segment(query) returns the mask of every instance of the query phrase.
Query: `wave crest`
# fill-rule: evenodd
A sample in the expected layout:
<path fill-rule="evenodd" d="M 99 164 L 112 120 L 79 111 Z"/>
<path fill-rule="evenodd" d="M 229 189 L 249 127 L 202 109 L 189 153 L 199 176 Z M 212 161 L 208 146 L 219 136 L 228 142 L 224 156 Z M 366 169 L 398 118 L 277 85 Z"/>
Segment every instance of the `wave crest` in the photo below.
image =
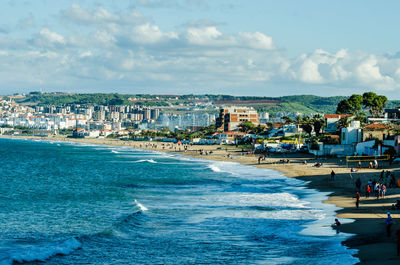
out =
<path fill-rule="evenodd" d="M 133 161 L 133 163 L 140 163 L 144 162 L 153 163 L 158 163 L 152 159 L 147 159 L 149 160 L 142 159 L 144 160 Z"/>
<path fill-rule="evenodd" d="M 33 246 L 10 250 L 6 258 L 0 261 L 0 264 L 8 264 L 19 263 L 40 261 L 43 262 L 49 259 L 54 256 L 59 255 L 67 255 L 76 250 L 81 248 L 82 244 L 76 238 L 72 238 L 65 241 L 58 243 L 39 246 Z"/>

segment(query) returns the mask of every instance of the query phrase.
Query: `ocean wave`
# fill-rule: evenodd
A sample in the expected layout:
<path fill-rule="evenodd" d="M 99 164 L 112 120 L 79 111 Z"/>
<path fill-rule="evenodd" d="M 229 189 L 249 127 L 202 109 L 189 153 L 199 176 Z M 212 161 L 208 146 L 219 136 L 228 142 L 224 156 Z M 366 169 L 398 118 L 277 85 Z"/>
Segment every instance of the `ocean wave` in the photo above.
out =
<path fill-rule="evenodd" d="M 135 209 L 137 209 L 136 213 L 137 212 L 143 212 L 148 210 L 147 208 L 140 203 L 135 199 L 134 201 Z"/>
<path fill-rule="evenodd" d="M 209 167 L 212 171 L 217 172 L 221 172 L 222 171 L 221 168 L 214 164 L 210 164 L 209 166 L 208 164 L 208 169 Z"/>
<path fill-rule="evenodd" d="M 8 251 L 7 256 L 0 260 L 0 265 L 6 265 L 16 263 L 34 262 L 37 261 L 43 262 L 49 259 L 54 256 L 59 255 L 67 255 L 76 250 L 81 248 L 82 244 L 76 238 L 72 238 L 58 243 L 53 243 L 46 245 L 36 246 L 22 247 L 18 249 L 13 249 Z"/>
<path fill-rule="evenodd" d="M 118 155 L 119 152 L 115 150 L 111 150 L 112 153 L 117 153 Z"/>
<path fill-rule="evenodd" d="M 143 160 L 131 161 L 134 163 L 140 163 L 144 162 L 153 163 L 158 163 L 152 159 L 141 159 Z"/>

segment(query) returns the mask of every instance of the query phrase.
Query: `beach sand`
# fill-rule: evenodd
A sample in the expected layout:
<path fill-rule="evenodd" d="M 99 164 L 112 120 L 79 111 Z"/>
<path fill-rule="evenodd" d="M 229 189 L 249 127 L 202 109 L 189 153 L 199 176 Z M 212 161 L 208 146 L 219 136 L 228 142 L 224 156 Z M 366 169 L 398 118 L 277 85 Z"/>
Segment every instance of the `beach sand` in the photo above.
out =
<path fill-rule="evenodd" d="M 93 139 L 87 138 L 81 139 L 67 138 L 63 136 L 55 136 L 47 138 L 29 137 L 25 138 L 97 144 L 116 146 L 130 146 L 134 148 L 165 152 L 177 153 L 187 156 L 209 160 L 237 162 L 248 165 L 276 170 L 289 177 L 294 177 L 308 182 L 308 187 L 325 192 L 332 192 L 328 200 L 323 202 L 336 205 L 341 208 L 337 213 L 338 219 L 345 218 L 356 220 L 351 223 L 342 224 L 340 231 L 355 235 L 346 240 L 343 244 L 359 251 L 356 255 L 360 260 L 362 264 L 400 264 L 400 257 L 397 256 L 395 231 L 400 229 L 400 210 L 390 210 L 391 205 L 400 199 L 400 188 L 388 188 L 386 198 L 377 200 L 372 193 L 370 198 L 365 198 L 364 187 L 369 179 L 374 179 L 378 181 L 382 169 L 387 169 L 395 173 L 398 179 L 400 172 L 400 168 L 398 164 L 389 167 L 388 163 L 380 165 L 380 169 L 361 168 L 358 172 L 350 173 L 350 168 L 347 167 L 345 159 L 336 158 L 328 159 L 319 159 L 307 154 L 283 154 L 273 155 L 258 163 L 258 155 L 251 154 L 234 146 L 223 146 L 215 145 L 211 146 L 199 145 L 188 146 L 188 150 L 185 152 L 183 146 L 170 143 L 133 141 L 124 141 L 112 139 Z M 358 177 L 362 181 L 360 208 L 356 209 L 355 202 L 356 188 L 354 183 Z M 385 219 L 389 210 L 394 220 L 391 237 L 386 236 Z M 213 153 L 208 155 L 200 154 L 199 149 Z M 331 180 L 330 174 L 333 169 L 336 174 L 335 179 Z M 318 168 L 313 166 L 316 161 L 324 163 Z M 289 163 L 282 163 L 281 159 L 289 159 Z M 302 163 L 307 160 L 307 164 Z"/>

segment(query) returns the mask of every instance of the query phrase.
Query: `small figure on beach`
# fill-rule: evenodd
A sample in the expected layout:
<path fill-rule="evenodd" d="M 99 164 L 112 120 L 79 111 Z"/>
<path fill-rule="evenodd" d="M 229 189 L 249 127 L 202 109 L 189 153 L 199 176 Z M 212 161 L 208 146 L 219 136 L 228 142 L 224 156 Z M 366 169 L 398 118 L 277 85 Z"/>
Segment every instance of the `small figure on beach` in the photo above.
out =
<path fill-rule="evenodd" d="M 336 229 L 336 233 L 339 234 L 340 230 L 341 223 L 340 222 L 336 217 L 334 224 L 332 226 Z"/>
<path fill-rule="evenodd" d="M 379 199 L 380 193 L 380 184 L 379 183 L 375 183 L 374 189 L 375 195 L 377 198 L 378 199 Z"/>
<path fill-rule="evenodd" d="M 400 200 L 397 200 L 395 206 L 398 211 L 400 208 Z"/>
<path fill-rule="evenodd" d="M 335 178 L 336 173 L 332 170 L 331 173 L 331 180 L 334 180 Z"/>
<path fill-rule="evenodd" d="M 322 166 L 323 164 L 320 162 L 316 162 L 313 166 L 318 168 Z"/>
<path fill-rule="evenodd" d="M 382 184 L 381 189 L 381 196 L 384 200 L 385 197 L 387 188 L 386 187 L 384 184 Z"/>
<path fill-rule="evenodd" d="M 366 198 L 370 198 L 369 197 L 371 191 L 371 189 L 370 185 L 367 185 L 366 188 Z"/>
<path fill-rule="evenodd" d="M 374 168 L 377 169 L 378 169 L 378 163 L 376 159 L 374 161 Z"/>
<path fill-rule="evenodd" d="M 385 219 L 386 227 L 387 237 L 390 237 L 391 233 L 391 227 L 393 223 L 393 218 L 392 220 L 391 213 L 389 212 L 387 212 L 387 218 Z"/>
<path fill-rule="evenodd" d="M 359 193 L 360 191 L 361 193 L 361 186 L 362 184 L 360 178 L 357 178 L 356 182 L 355 183 L 356 187 Z"/>
<path fill-rule="evenodd" d="M 351 173 L 355 173 L 359 171 L 353 168 L 351 168 Z"/>
<path fill-rule="evenodd" d="M 394 174 L 391 174 L 391 176 L 389 184 L 389 188 L 396 187 L 396 183 Z"/>
<path fill-rule="evenodd" d="M 356 199 L 356 207 L 358 210 L 359 206 L 360 198 L 360 194 L 361 193 L 357 192 L 355 197 Z"/>
<path fill-rule="evenodd" d="M 361 161 L 359 161 L 358 164 L 358 168 L 361 169 L 362 165 Z"/>
<path fill-rule="evenodd" d="M 377 181 L 383 181 L 384 179 L 385 171 L 383 170 L 382 169 L 379 180 Z"/>

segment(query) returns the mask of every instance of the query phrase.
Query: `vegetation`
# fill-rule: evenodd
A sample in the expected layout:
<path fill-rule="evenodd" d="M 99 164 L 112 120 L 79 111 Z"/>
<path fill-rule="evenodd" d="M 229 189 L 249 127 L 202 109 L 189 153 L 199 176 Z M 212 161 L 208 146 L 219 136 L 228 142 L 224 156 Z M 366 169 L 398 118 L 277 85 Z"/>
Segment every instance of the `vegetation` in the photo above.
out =
<path fill-rule="evenodd" d="M 386 96 L 378 95 L 372 92 L 367 92 L 362 95 L 353 94 L 349 99 L 344 99 L 338 103 L 336 113 L 339 114 L 352 114 L 360 117 L 364 115 L 359 113 L 364 113 L 368 110 L 373 117 L 378 117 L 382 114 L 383 109 L 386 105 L 387 100 Z"/>

